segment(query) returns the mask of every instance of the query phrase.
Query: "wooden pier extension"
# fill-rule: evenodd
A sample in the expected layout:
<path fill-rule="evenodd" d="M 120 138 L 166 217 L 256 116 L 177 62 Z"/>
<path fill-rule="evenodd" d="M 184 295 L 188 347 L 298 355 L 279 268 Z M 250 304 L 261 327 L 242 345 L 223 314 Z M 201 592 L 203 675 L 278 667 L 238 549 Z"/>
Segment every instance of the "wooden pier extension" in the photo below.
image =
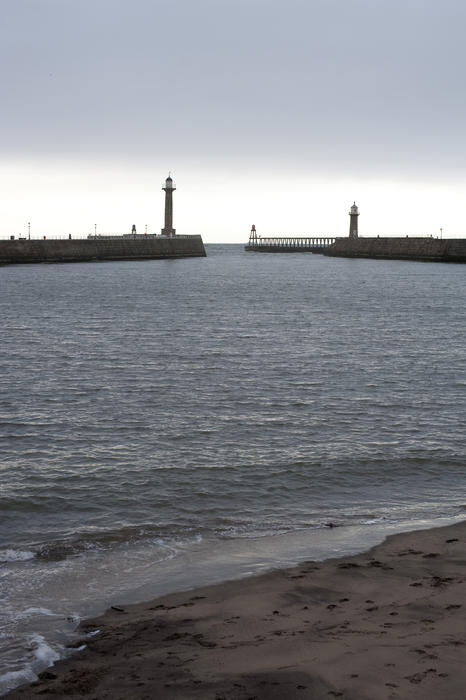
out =
<path fill-rule="evenodd" d="M 313 236 L 311 237 L 261 237 L 254 235 L 256 230 L 252 230 L 248 244 L 244 247 L 246 251 L 266 252 L 303 252 L 322 253 L 336 241 L 336 237 Z"/>

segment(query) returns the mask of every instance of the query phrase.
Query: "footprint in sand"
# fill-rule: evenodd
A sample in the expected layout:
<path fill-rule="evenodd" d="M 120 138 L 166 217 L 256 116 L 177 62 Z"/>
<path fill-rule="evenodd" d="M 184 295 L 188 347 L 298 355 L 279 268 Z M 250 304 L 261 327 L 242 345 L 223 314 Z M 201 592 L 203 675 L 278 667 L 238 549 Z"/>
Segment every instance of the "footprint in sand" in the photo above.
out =
<path fill-rule="evenodd" d="M 423 672 L 421 672 L 408 676 L 405 677 L 410 683 L 417 684 L 421 683 L 426 677 L 427 676 L 433 674 L 437 674 L 437 672 L 435 668 L 430 668 Z"/>
<path fill-rule="evenodd" d="M 423 552 L 419 550 L 410 549 L 406 549 L 408 550 L 404 550 L 397 553 L 399 557 L 403 556 L 412 555 L 416 555 L 423 554 Z"/>

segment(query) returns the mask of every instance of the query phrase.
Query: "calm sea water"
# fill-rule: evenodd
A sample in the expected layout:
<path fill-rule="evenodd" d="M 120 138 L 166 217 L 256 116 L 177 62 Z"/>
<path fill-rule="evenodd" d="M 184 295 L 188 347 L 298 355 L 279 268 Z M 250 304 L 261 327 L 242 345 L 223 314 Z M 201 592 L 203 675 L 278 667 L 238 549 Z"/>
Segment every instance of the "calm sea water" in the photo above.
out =
<path fill-rule="evenodd" d="M 465 443 L 466 417 L 466 266 L 336 259 L 309 254 L 246 254 L 241 246 L 209 246 L 206 259 L 0 267 L 1 359 L 0 394 L 0 517 L 0 692 L 35 677 L 33 672 L 60 655 L 78 620 L 113 603 L 133 600 L 312 557 L 323 557 L 367 546 L 388 531 L 461 517 L 466 503 Z"/>

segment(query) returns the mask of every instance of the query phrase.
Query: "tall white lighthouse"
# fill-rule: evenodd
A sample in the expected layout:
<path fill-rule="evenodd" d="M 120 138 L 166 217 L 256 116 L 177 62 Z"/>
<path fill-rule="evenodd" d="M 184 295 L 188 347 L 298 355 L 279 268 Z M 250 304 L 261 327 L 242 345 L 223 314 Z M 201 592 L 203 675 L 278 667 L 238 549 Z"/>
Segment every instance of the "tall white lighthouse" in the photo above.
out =
<path fill-rule="evenodd" d="M 350 217 L 350 221 L 349 238 L 358 238 L 358 223 L 359 211 L 354 201 L 349 213 Z"/>
<path fill-rule="evenodd" d="M 172 194 L 176 187 L 170 175 L 170 173 L 165 182 L 165 186 L 161 188 L 165 191 L 165 220 L 164 227 L 161 231 L 162 235 L 168 236 L 172 237 L 176 235 L 176 231 L 173 227 L 173 203 Z"/>

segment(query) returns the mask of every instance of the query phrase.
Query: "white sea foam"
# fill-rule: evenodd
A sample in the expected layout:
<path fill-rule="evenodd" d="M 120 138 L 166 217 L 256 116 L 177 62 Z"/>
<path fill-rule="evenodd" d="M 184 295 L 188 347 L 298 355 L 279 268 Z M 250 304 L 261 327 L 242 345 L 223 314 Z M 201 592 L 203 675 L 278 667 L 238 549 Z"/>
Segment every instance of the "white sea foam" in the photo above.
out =
<path fill-rule="evenodd" d="M 34 682 L 37 678 L 36 674 L 28 667 L 17 671 L 10 671 L 0 676 L 0 696 L 20 685 L 24 683 L 29 683 Z"/>
<path fill-rule="evenodd" d="M 60 617 L 60 614 L 52 612 L 52 611 L 46 608 L 38 607 L 29 607 L 17 615 L 18 619 L 27 617 L 35 615 L 43 615 L 53 617 Z"/>
<path fill-rule="evenodd" d="M 0 562 L 17 562 L 29 560 L 35 558 L 35 553 L 30 551 L 24 551 L 9 549 L 0 550 Z"/>
<path fill-rule="evenodd" d="M 365 519 L 360 520 L 360 524 L 365 525 L 371 525 L 385 522 L 388 519 L 384 516 L 378 516 L 380 517 L 376 517 Z"/>
<path fill-rule="evenodd" d="M 39 634 L 34 634 L 31 638 L 32 651 L 36 660 L 43 664 L 51 665 L 61 657 L 52 647 L 48 645 L 43 636 Z"/>
<path fill-rule="evenodd" d="M 51 666 L 60 658 L 60 654 L 47 643 L 42 635 L 35 634 L 29 637 L 31 654 L 29 657 L 29 662 L 22 668 L 18 670 L 6 672 L 0 676 L 0 695 L 4 694 L 20 685 L 33 682 L 38 679 L 34 669 L 38 671 Z M 25 659 L 20 660 L 24 663 Z"/>

